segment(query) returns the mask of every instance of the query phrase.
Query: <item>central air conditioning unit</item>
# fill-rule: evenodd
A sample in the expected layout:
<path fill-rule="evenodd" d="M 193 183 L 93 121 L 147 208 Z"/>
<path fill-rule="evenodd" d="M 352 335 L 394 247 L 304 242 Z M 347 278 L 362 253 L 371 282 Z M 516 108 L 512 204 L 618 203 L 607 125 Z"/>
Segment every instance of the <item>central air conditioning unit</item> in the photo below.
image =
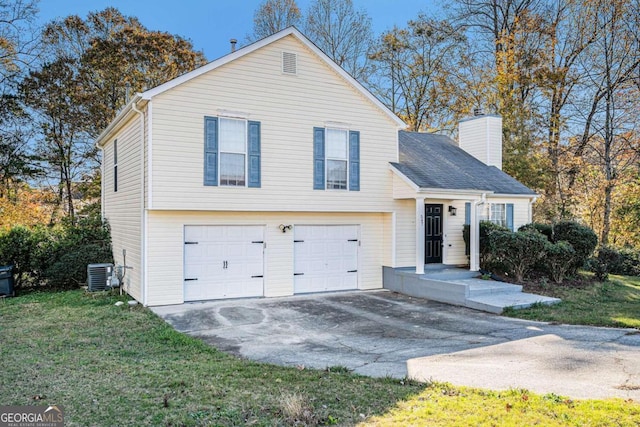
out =
<path fill-rule="evenodd" d="M 87 268 L 87 276 L 88 292 L 103 291 L 111 287 L 111 282 L 113 271 L 113 264 L 107 263 L 103 263 L 101 264 L 89 264 Z"/>

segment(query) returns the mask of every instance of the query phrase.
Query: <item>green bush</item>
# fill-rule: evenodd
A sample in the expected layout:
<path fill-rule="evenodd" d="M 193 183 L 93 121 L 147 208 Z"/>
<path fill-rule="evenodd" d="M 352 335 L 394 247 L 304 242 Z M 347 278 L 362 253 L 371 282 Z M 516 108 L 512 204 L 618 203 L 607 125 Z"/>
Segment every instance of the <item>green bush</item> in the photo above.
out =
<path fill-rule="evenodd" d="M 571 244 L 575 251 L 574 259 L 571 263 L 571 267 L 567 274 L 573 275 L 576 274 L 578 269 L 584 267 L 587 261 L 593 253 L 598 243 L 598 238 L 594 231 L 588 227 L 572 221 L 562 221 L 553 225 L 553 242 L 566 241 Z"/>
<path fill-rule="evenodd" d="M 508 228 L 498 225 L 489 221 L 480 221 L 479 226 L 479 260 L 481 269 L 489 271 L 502 268 L 499 259 L 496 258 L 493 253 L 492 243 L 489 237 L 492 233 L 497 231 L 504 232 L 510 232 Z M 466 254 L 470 255 L 470 226 L 466 223 L 463 227 L 463 237 L 465 242 Z"/>
<path fill-rule="evenodd" d="M 516 232 L 496 230 L 490 233 L 488 237 L 489 242 L 495 262 L 499 262 L 503 266 L 506 273 L 515 277 L 516 281 L 522 282 L 525 276 L 533 269 L 536 262 L 545 255 L 545 245 L 548 241 L 543 235 L 537 232 Z"/>
<path fill-rule="evenodd" d="M 36 243 L 33 238 L 33 232 L 28 228 L 21 226 L 16 226 L 0 234 L 0 265 L 13 265 L 14 283 L 14 288 L 18 289 L 24 285 L 24 283 L 30 279 L 31 263 L 32 253 L 33 255 Z"/>
<path fill-rule="evenodd" d="M 571 265 L 575 258 L 575 250 L 569 242 L 565 241 L 561 241 L 554 243 L 547 241 L 545 244 L 544 249 L 543 268 L 551 280 L 558 284 L 562 283 L 566 275 L 571 270 Z M 537 263 L 536 266 L 540 264 L 542 263 Z"/>
<path fill-rule="evenodd" d="M 63 224 L 48 228 L 40 227 L 33 228 L 15 227 L 0 235 L 0 264 L 13 264 L 16 281 L 16 290 L 26 285 L 45 286 L 56 288 L 72 288 L 86 282 L 86 267 L 90 263 L 113 262 L 109 227 L 101 221 L 98 216 L 80 220 L 77 224 Z"/>
<path fill-rule="evenodd" d="M 640 251 L 635 251 L 631 249 L 617 249 L 610 247 L 601 247 L 598 251 L 597 256 L 589 260 L 589 269 L 594 272 L 597 279 L 603 281 L 608 279 L 609 274 L 615 274 L 633 276 L 640 276 Z"/>
<path fill-rule="evenodd" d="M 530 223 L 520 227 L 517 231 L 536 231 L 546 236 L 548 240 L 552 242 L 554 241 L 553 232 L 553 227 L 551 224 L 539 223 Z"/>

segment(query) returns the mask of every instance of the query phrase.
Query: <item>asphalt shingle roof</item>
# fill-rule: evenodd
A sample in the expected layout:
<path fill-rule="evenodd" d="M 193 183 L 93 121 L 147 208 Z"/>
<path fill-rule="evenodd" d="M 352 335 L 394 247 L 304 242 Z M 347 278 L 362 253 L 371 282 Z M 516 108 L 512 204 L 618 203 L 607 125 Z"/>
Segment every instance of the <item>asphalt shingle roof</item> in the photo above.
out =
<path fill-rule="evenodd" d="M 536 195 L 536 193 L 509 175 L 494 166 L 489 166 L 480 161 L 457 146 L 451 138 L 443 135 L 415 132 L 399 131 L 399 162 L 391 164 L 420 188 L 429 188 L 463 190 L 476 190 L 491 191 L 498 194 Z"/>

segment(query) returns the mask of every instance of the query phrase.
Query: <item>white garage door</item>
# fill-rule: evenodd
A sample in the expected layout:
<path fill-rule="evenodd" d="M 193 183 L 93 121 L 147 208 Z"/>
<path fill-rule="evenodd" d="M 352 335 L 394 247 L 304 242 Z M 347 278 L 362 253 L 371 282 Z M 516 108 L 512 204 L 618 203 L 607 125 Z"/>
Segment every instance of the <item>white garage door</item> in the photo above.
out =
<path fill-rule="evenodd" d="M 184 233 L 185 237 L 184 246 L 184 301 L 190 301 L 245 297 L 263 296 L 263 268 L 264 226 L 185 226 Z"/>
<path fill-rule="evenodd" d="M 308 226 L 296 225 L 294 229 L 294 293 L 301 293 L 356 289 L 358 284 L 358 264 L 359 226 L 355 225 L 320 225 Z"/>

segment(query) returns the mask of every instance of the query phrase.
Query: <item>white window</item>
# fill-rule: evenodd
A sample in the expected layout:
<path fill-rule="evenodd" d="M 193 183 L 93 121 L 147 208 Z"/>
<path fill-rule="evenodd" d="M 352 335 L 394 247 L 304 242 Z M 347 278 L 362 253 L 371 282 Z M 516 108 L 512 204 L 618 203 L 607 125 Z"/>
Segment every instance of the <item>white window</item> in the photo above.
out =
<path fill-rule="evenodd" d="M 507 227 L 506 204 L 502 203 L 490 203 L 490 213 L 489 220 L 494 223 L 503 227 Z"/>
<path fill-rule="evenodd" d="M 326 129 L 326 189 L 335 189 L 346 190 L 348 179 L 348 131 L 335 129 Z"/>
<path fill-rule="evenodd" d="M 219 118 L 219 152 L 220 150 L 219 173 L 220 185 L 225 186 L 245 186 L 246 178 L 247 122 L 244 120 L 224 118 Z"/>

